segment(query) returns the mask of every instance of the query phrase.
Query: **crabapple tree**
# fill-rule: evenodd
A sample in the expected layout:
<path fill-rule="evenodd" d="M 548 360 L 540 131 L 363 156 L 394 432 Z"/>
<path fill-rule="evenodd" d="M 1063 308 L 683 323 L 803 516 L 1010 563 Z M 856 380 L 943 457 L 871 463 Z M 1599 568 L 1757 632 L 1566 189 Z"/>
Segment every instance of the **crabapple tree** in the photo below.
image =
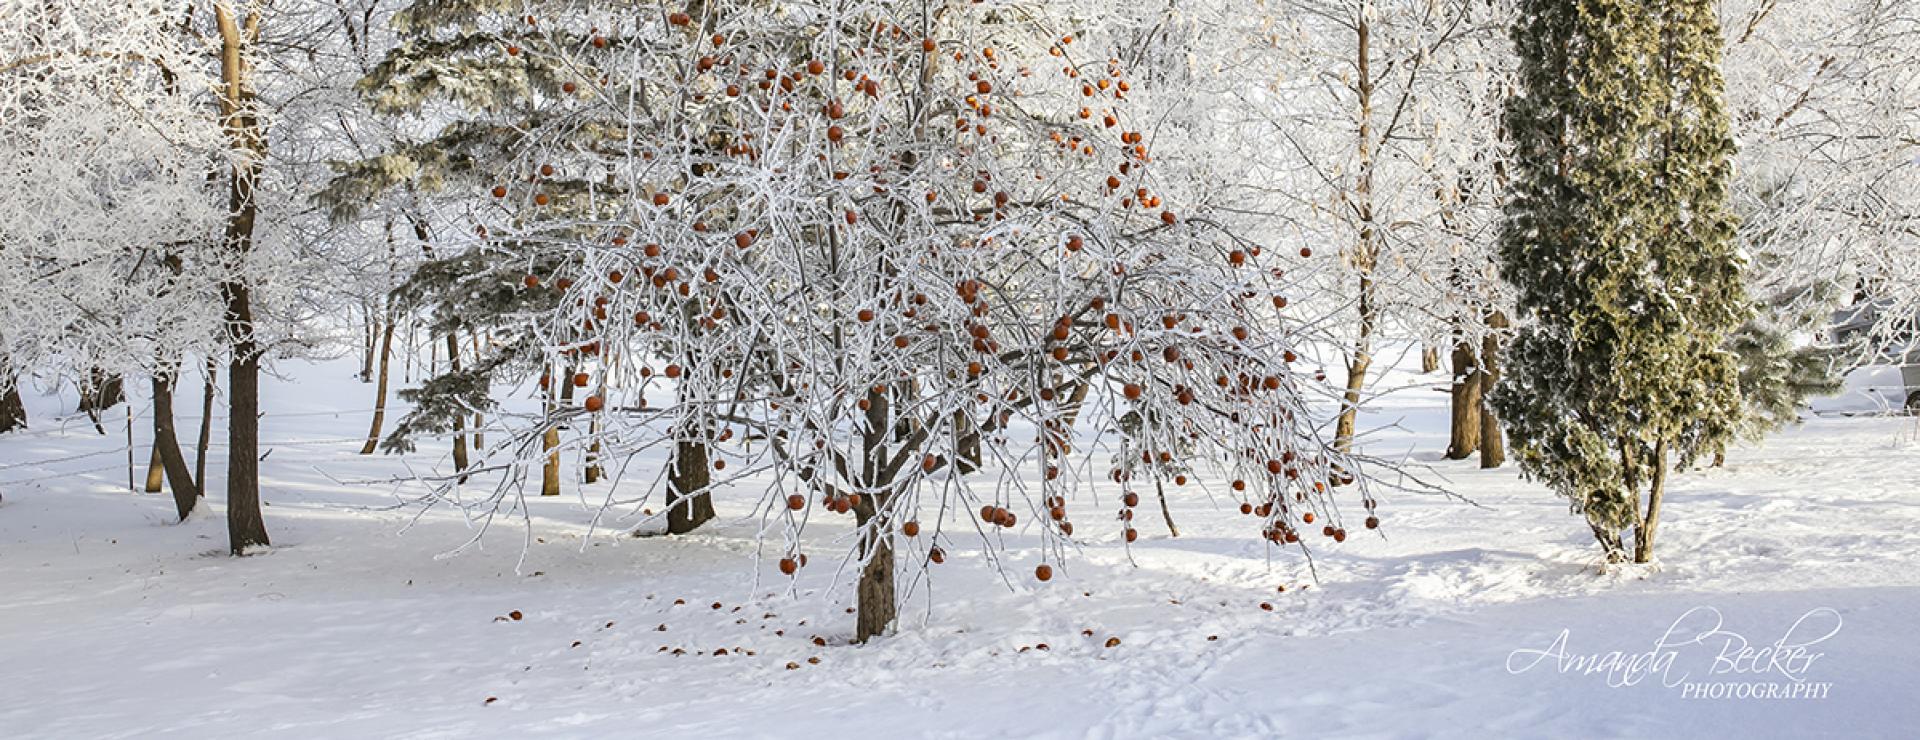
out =
<path fill-rule="evenodd" d="M 1294 257 L 1243 239 L 1204 211 L 1165 200 L 1191 171 L 1159 164 L 1114 38 L 1076 3 L 869 0 L 828 6 L 775 2 L 709 2 L 633 16 L 582 9 L 520 20 L 570 44 L 464 46 L 473 54 L 545 54 L 537 63 L 567 80 L 520 132 L 494 183 L 497 207 L 483 212 L 487 261 L 524 271 L 510 283 L 525 309 L 516 315 L 539 353 L 574 364 L 578 403 L 553 407 L 489 454 L 525 456 L 555 424 L 585 425 L 605 459 L 622 461 L 693 438 L 710 452 L 703 460 L 672 454 L 670 466 L 703 465 L 716 488 L 750 476 L 766 482 L 758 510 L 785 541 L 784 572 L 804 566 L 803 538 L 815 516 L 851 515 L 858 533 L 850 554 L 859 567 L 857 640 L 884 633 L 895 621 L 900 552 L 918 573 L 967 532 L 993 543 L 1023 523 L 1044 538 L 1036 578 L 1049 578 L 1098 482 L 1111 480 L 1124 491 L 1103 515 L 1131 542 L 1134 489 L 1161 477 L 1218 479 L 1260 517 L 1252 531 L 1274 543 L 1298 542 L 1317 511 L 1325 538 L 1347 537 L 1333 489 L 1349 483 L 1375 525 L 1359 462 L 1320 439 L 1324 380 L 1294 371 L 1308 324 L 1277 315 L 1293 283 Z M 1125 453 L 1157 464 L 1109 466 L 1094 450 L 1115 445 L 1079 424 L 1113 432 Z M 491 506 L 519 495 L 518 466 L 506 463 Z"/>

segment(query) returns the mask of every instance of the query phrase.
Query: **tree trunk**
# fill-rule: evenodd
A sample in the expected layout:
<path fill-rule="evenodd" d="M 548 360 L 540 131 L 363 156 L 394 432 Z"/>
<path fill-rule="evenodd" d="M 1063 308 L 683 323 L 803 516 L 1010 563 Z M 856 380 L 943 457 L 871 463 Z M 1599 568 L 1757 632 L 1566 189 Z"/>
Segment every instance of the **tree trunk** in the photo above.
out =
<path fill-rule="evenodd" d="M 253 331 L 249 284 L 238 268 L 251 250 L 257 210 L 255 188 L 267 147 L 254 107 L 254 92 L 250 83 L 246 48 L 259 40 L 259 12 L 249 14 L 242 25 L 227 2 L 213 5 L 221 41 L 222 92 L 220 102 L 224 129 L 234 145 L 224 242 L 236 274 L 219 285 L 226 304 L 225 318 L 232 352 L 229 368 L 227 511 L 230 553 L 241 556 L 251 546 L 270 544 L 261 514 L 258 469 L 259 384 L 260 354 Z"/>
<path fill-rule="evenodd" d="M 895 557 L 890 535 L 879 527 L 866 529 L 862 542 L 862 554 L 866 561 L 857 588 L 857 621 L 854 642 L 863 644 L 873 637 L 883 635 L 891 628 L 897 617 L 895 577 Z M 863 527 L 870 515 L 860 522 Z"/>
<path fill-rule="evenodd" d="M 1354 353 L 1347 367 L 1347 377 L 1341 411 L 1338 417 L 1336 428 L 1335 447 L 1341 451 L 1351 451 L 1354 436 L 1358 408 L 1367 373 L 1371 364 L 1371 344 L 1375 318 L 1372 305 L 1373 283 L 1371 279 L 1362 277 L 1361 282 L 1361 296 L 1359 301 L 1360 329 L 1354 347 Z"/>
<path fill-rule="evenodd" d="M 162 491 L 164 486 L 164 470 L 158 445 L 150 445 L 150 451 L 144 493 L 158 493 Z"/>
<path fill-rule="evenodd" d="M 262 514 L 258 478 L 259 366 L 252 340 L 235 343 L 236 359 L 229 364 L 229 400 L 227 491 L 227 513 L 230 553 L 241 556 L 249 547 L 270 545 Z"/>
<path fill-rule="evenodd" d="M 557 427 L 550 427 L 543 433 L 542 448 L 545 455 L 542 473 L 542 496 L 560 496 L 560 458 L 558 450 L 560 435 Z"/>
<path fill-rule="evenodd" d="M 1440 356 L 1438 348 L 1432 345 L 1423 345 L 1421 355 L 1421 374 L 1429 374 L 1437 371 L 1440 366 Z"/>
<path fill-rule="evenodd" d="M 1602 546 L 1607 563 L 1620 563 L 1626 561 L 1625 548 L 1620 535 L 1616 533 L 1611 533 L 1599 525 L 1590 523 L 1590 527 L 1597 541 Z"/>
<path fill-rule="evenodd" d="M 1374 188 L 1373 98 L 1375 79 L 1371 72 L 1371 18 L 1369 13 L 1360 13 L 1355 20 L 1356 50 L 1357 156 L 1358 175 L 1352 194 L 1359 226 L 1355 253 L 1351 263 L 1360 276 L 1357 303 L 1359 327 L 1348 368 L 1343 403 L 1336 425 L 1335 448 L 1343 452 L 1350 451 L 1353 443 L 1358 407 L 1367 372 L 1371 364 L 1371 345 L 1375 322 L 1373 271 L 1378 259 L 1372 196 Z"/>
<path fill-rule="evenodd" d="M 23 401 L 18 389 L 18 378 L 12 378 L 6 385 L 4 392 L 0 392 L 0 434 L 26 427 L 27 417 Z"/>
<path fill-rule="evenodd" d="M 1642 564 L 1651 562 L 1664 493 L 1664 485 L 1667 473 L 1667 444 L 1665 439 L 1661 439 L 1655 445 L 1653 467 L 1651 474 L 1650 490 L 1645 514 L 1636 529 L 1635 539 L 1634 562 Z"/>
<path fill-rule="evenodd" d="M 98 368 L 89 369 L 87 379 L 80 395 L 78 410 L 95 418 L 101 412 L 125 400 L 122 376 L 115 374 L 110 374 Z"/>
<path fill-rule="evenodd" d="M 485 439 L 483 430 L 485 424 L 483 414 L 476 410 L 473 415 L 472 434 L 472 443 L 474 451 L 484 449 Z M 476 361 L 483 361 L 481 343 L 477 333 L 469 333 Z"/>
<path fill-rule="evenodd" d="M 190 474 L 179 445 L 174 415 L 174 373 L 170 372 L 155 372 L 151 380 L 154 411 L 154 455 L 164 473 L 173 495 L 179 520 L 184 521 L 193 511 L 201 495 L 197 482 Z M 149 488 L 157 490 L 155 476 L 149 473 Z"/>
<path fill-rule="evenodd" d="M 453 464 L 456 472 L 465 471 L 469 466 L 468 451 L 466 433 L 465 414 L 456 412 L 453 417 Z M 445 341 L 448 357 L 449 372 L 456 374 L 461 372 L 460 353 L 457 331 L 449 331 Z"/>
<path fill-rule="evenodd" d="M 382 430 L 386 408 L 390 371 L 391 347 L 394 331 L 395 321 L 389 319 L 382 330 L 376 370 L 376 404 L 367 438 L 359 454 L 368 455 L 375 453 Z"/>
<path fill-rule="evenodd" d="M 1480 462 L 1483 469 L 1498 468 L 1504 464 L 1505 454 L 1503 431 L 1497 414 L 1492 406 L 1491 398 L 1500 378 L 1499 345 L 1500 340 L 1497 333 L 1490 332 L 1483 338 L 1480 359 Z M 1496 312 L 1488 324 L 1491 329 L 1503 329 L 1508 325 L 1504 315 Z"/>
<path fill-rule="evenodd" d="M 864 562 L 857 588 L 857 610 L 855 643 L 864 643 L 873 637 L 883 635 L 891 628 L 897 617 L 897 599 L 895 577 L 895 561 L 890 526 L 879 517 L 887 508 L 885 471 L 888 454 L 891 409 L 887 393 L 867 393 L 866 429 L 862 430 L 862 458 L 861 479 L 872 493 L 862 496 L 853 511 L 861 531 L 860 554 Z"/>
<path fill-rule="evenodd" d="M 1163 482 L 1156 480 L 1156 490 L 1161 511 L 1171 537 L 1176 538 L 1179 536 L 1177 528 L 1171 516 L 1167 500 L 1164 491 L 1164 486 Z"/>
<path fill-rule="evenodd" d="M 668 530 L 669 534 L 684 534 L 692 531 L 716 516 L 708 488 L 711 482 L 711 464 L 708 447 L 699 439 L 682 439 L 676 442 L 667 494 Z"/>
<path fill-rule="evenodd" d="M 589 437 L 590 441 L 584 461 L 583 482 L 588 484 L 597 483 L 604 473 L 600 464 L 601 445 L 598 436 L 598 418 L 589 418 Z"/>
<path fill-rule="evenodd" d="M 1445 457 L 1451 460 L 1465 459 L 1477 451 L 1482 437 L 1483 388 L 1482 377 L 1470 342 L 1463 340 L 1455 344 L 1451 354 L 1452 372 L 1450 441 Z"/>
<path fill-rule="evenodd" d="M 954 471 L 958 474 L 966 474 L 978 470 L 983 462 L 982 442 L 980 432 L 971 415 L 966 409 L 954 411 L 952 419 L 957 458 L 954 462 Z"/>
<path fill-rule="evenodd" d="M 204 384 L 202 412 L 196 445 L 195 470 L 194 479 L 196 487 L 203 495 L 206 490 L 205 463 L 211 435 L 211 422 L 216 394 L 217 371 L 218 367 L 217 361 L 209 356 L 204 371 Z"/>
<path fill-rule="evenodd" d="M 379 349 L 381 332 L 379 320 L 376 315 L 372 306 L 363 304 L 364 313 L 366 318 L 365 325 L 362 368 L 358 374 L 359 379 L 363 383 L 373 382 L 373 376 L 375 369 L 376 353 Z"/>

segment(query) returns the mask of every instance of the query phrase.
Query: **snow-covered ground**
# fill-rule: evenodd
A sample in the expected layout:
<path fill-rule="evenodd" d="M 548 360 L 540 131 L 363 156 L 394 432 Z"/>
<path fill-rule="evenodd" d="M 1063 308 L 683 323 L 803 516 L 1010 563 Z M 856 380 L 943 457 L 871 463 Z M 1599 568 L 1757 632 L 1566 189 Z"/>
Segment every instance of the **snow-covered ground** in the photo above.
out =
<path fill-rule="evenodd" d="M 335 363 L 288 366 L 266 390 L 264 486 L 273 549 L 260 557 L 227 558 L 218 489 L 194 521 L 172 525 L 168 496 L 127 493 L 123 428 L 56 420 L 72 399 L 32 398 L 33 428 L 0 440 L 0 737 L 238 736 L 273 731 L 286 736 L 1011 737 L 1541 736 L 1546 737 L 1911 737 L 1920 722 L 1920 485 L 1920 443 L 1910 417 L 1818 418 L 1730 456 L 1726 468 L 1678 476 L 1668 499 L 1659 570 L 1598 573 L 1590 535 L 1559 499 L 1505 471 L 1444 460 L 1445 395 L 1417 388 L 1390 396 L 1374 418 L 1373 453 L 1409 455 L 1474 502 L 1404 495 L 1382 501 L 1383 529 L 1303 556 L 1261 546 L 1250 519 L 1197 498 L 1176 506 L 1178 539 L 1149 515 L 1130 550 L 1114 528 L 1093 526 L 1048 584 L 1032 579 L 1039 539 L 1026 527 L 1006 539 L 1004 576 L 978 549 L 958 548 L 915 589 L 898 636 L 851 647 L 850 578 L 821 556 L 791 587 L 757 548 L 749 494 L 719 495 L 720 521 L 681 539 L 619 537 L 631 519 L 588 536 L 602 488 L 532 502 L 532 543 L 518 526 L 497 527 L 479 549 L 443 558 L 472 534 L 457 513 L 433 511 L 402 533 L 413 512 L 390 509 L 395 487 L 352 484 L 434 464 L 433 455 L 357 457 L 373 391 Z"/>

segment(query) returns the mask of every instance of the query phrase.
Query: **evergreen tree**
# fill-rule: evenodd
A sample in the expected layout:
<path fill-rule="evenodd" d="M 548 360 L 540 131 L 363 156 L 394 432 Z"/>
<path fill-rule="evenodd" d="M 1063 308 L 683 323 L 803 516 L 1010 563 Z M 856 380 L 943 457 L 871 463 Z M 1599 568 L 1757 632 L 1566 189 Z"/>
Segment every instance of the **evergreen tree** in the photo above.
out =
<path fill-rule="evenodd" d="M 1527 0 L 1513 34 L 1520 57 L 1520 92 L 1508 101 L 1506 120 L 1514 142 L 1512 191 L 1501 242 L 1502 274 L 1516 286 L 1523 322 L 1494 405 L 1508 425 L 1525 472 L 1571 500 L 1574 512 L 1584 515 L 1611 562 L 1626 559 L 1621 532 L 1635 531 L 1634 561 L 1650 561 L 1667 471 L 1725 443 L 1740 415 L 1739 368 L 1726 339 L 1747 317 L 1735 221 L 1727 206 L 1733 149 L 1719 68 L 1721 38 L 1712 3 L 1705 0 Z"/>
<path fill-rule="evenodd" d="M 564 278 L 542 285 L 539 278 L 573 272 L 515 228 L 513 237 L 489 233 L 485 223 L 542 223 L 537 239 L 549 242 L 603 238 L 604 227 L 570 226 L 622 220 L 630 194 L 606 163 L 628 150 L 630 117 L 671 85 L 618 66 L 631 46 L 645 41 L 635 28 L 671 27 L 694 33 L 692 16 L 647 3 L 607 2 L 585 7 L 565 2 L 501 3 L 494 0 L 421 0 L 396 13 L 390 24 L 401 40 L 360 84 L 373 109 L 403 127 L 427 120 L 444 124 L 417 142 L 402 140 L 379 157 L 340 165 L 340 174 L 318 198 L 342 218 L 351 218 L 384 196 L 400 202 L 422 243 L 434 241 L 429 224 L 438 215 L 442 232 L 475 234 L 467 249 L 435 252 L 394 294 L 403 308 L 430 310 L 436 332 L 486 331 L 495 341 L 491 350 L 463 368 L 453 362 L 446 372 L 400 395 L 416 405 L 384 443 L 390 451 L 408 451 L 418 435 L 460 431 L 464 419 L 493 405 L 491 390 L 496 383 L 537 375 L 553 427 L 578 380 L 588 383 L 598 344 L 582 339 L 591 327 L 550 333 L 524 319 L 554 309 L 571 282 Z M 688 532 L 714 516 L 707 490 L 704 442 L 697 433 L 678 435 L 667 490 L 669 532 Z M 556 434 L 548 433 L 543 494 L 558 494 Z M 663 310 L 657 320 L 680 327 L 682 314 Z M 598 471 L 590 452 L 588 476 Z M 683 427 L 705 428 L 689 418 Z"/>

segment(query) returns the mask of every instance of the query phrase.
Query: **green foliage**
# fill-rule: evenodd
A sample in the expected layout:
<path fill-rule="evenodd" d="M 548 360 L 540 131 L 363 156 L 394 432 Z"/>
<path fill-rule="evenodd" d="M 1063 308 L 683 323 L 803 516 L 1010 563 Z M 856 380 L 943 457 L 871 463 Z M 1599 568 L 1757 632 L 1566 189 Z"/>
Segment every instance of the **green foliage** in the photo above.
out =
<path fill-rule="evenodd" d="M 413 452 L 416 448 L 416 439 L 421 436 L 451 433 L 462 419 L 475 413 L 491 411 L 496 405 L 491 396 L 492 379 L 506 367 L 521 362 L 528 354 L 528 346 L 510 346 L 494 350 L 479 361 L 457 372 L 446 372 L 431 378 L 418 388 L 401 390 L 398 396 L 415 406 L 380 444 L 383 450 L 395 454 Z"/>
<path fill-rule="evenodd" d="M 487 236 L 483 215 L 519 221 L 532 211 L 555 221 L 609 219 L 619 191 L 607 183 L 585 181 L 592 169 L 528 160 L 528 131 L 542 131 L 555 145 L 589 152 L 617 146 L 625 131 L 616 111 L 578 104 L 585 92 L 604 86 L 585 68 L 567 63 L 583 48 L 611 48 L 604 39 L 590 45 L 587 29 L 549 28 L 535 15 L 543 5 L 493 0 L 419 0 L 395 13 L 391 25 L 403 38 L 357 85 L 373 111 L 402 132 L 431 120 L 438 130 L 419 140 L 398 139 L 367 160 L 334 163 L 335 177 L 314 198 L 338 221 L 355 220 L 384 205 L 400 211 L 427 243 L 428 257 L 392 294 L 396 310 L 427 314 L 436 334 L 485 328 L 495 346 L 477 361 L 400 394 L 416 406 L 383 443 L 390 452 L 411 449 L 413 436 L 449 431 L 460 414 L 487 409 L 489 386 L 506 377 L 542 372 L 550 350 L 577 355 L 591 349 L 548 346 L 566 336 L 537 336 L 532 316 L 553 312 L 563 291 L 554 277 L 576 269 L 518 241 Z M 593 236 L 564 226 L 543 231 L 539 238 L 564 240 Z M 441 240 L 431 234 L 470 234 L 477 238 Z"/>
<path fill-rule="evenodd" d="M 1515 286 L 1523 321 L 1513 346 L 1511 369 L 1492 399 L 1512 435 L 1524 470 L 1564 496 L 1599 529 L 1615 533 L 1637 524 L 1638 489 L 1664 461 L 1655 450 L 1673 451 L 1682 464 L 1725 443 L 1741 416 L 1740 367 L 1726 340 L 1748 317 L 1734 218 L 1727 205 L 1733 148 L 1719 71 L 1720 33 L 1708 0 L 1528 0 L 1512 36 L 1519 51 L 1521 90 L 1508 104 L 1506 119 L 1515 147 L 1511 199 L 1501 240 L 1502 275 Z"/>
<path fill-rule="evenodd" d="M 1843 365 L 1849 346 L 1804 343 L 1798 335 L 1808 334 L 1827 320 L 1830 312 L 1824 310 L 1836 286 L 1823 284 L 1804 288 L 1796 286 L 1760 302 L 1758 313 L 1733 334 L 1727 347 L 1738 358 L 1740 385 L 1746 408 L 1734 429 L 1737 437 L 1752 441 L 1796 421 L 1808 398 L 1839 392 L 1843 381 L 1835 369 Z"/>

